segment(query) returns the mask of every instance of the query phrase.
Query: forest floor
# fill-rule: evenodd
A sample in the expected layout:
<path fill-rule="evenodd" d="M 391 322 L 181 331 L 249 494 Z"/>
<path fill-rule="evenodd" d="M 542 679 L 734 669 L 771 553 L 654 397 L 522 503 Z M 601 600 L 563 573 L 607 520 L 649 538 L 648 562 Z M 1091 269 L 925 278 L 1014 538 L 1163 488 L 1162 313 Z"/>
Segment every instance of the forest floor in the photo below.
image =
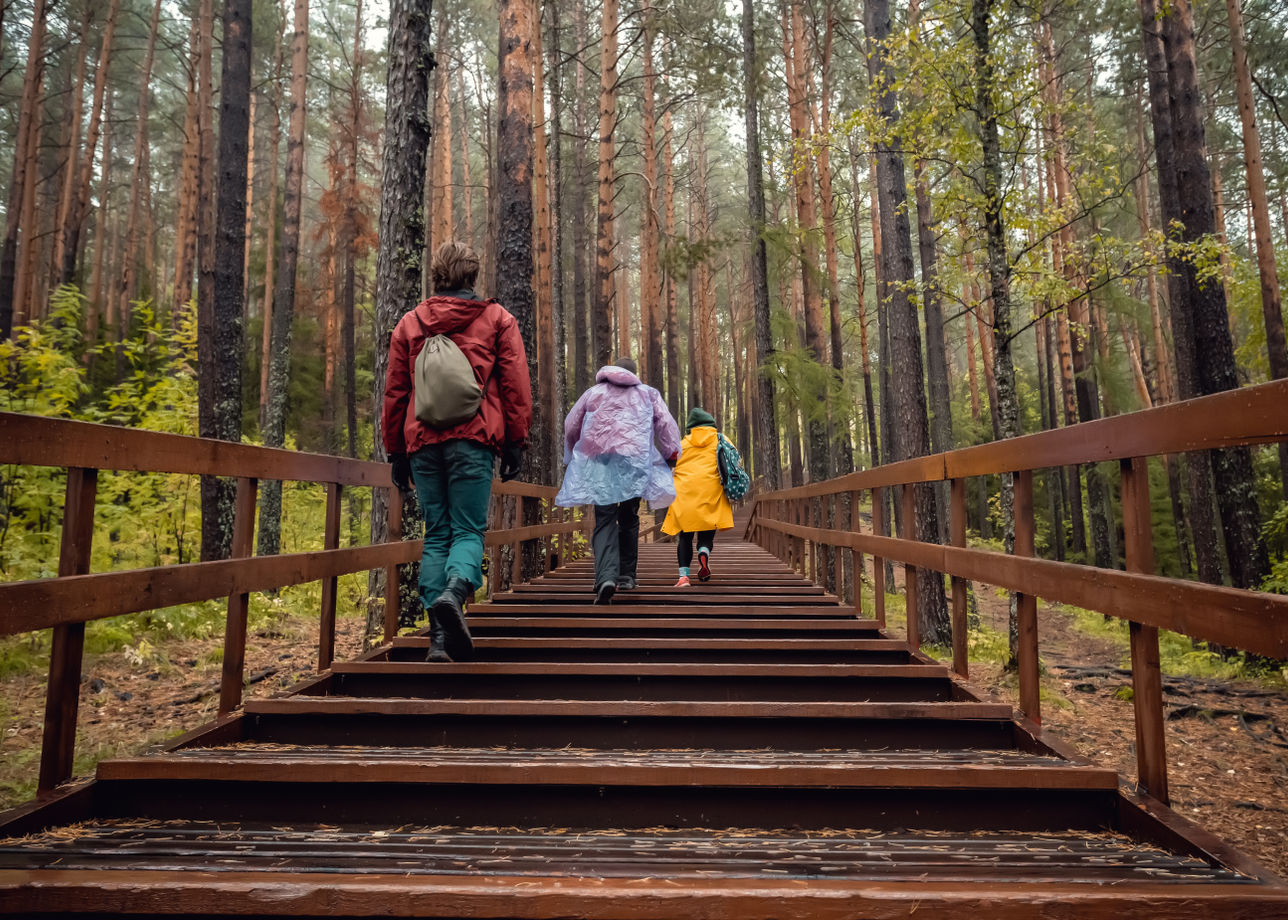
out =
<path fill-rule="evenodd" d="M 1288 782 L 1288 690 L 1265 681 L 1195 678 L 1165 673 L 1163 683 L 1171 806 L 1179 814 L 1243 850 L 1279 876 L 1288 879 L 1288 800 L 1282 792 Z M 1043 728 L 1098 765 L 1111 767 L 1134 783 L 1136 777 L 1134 721 L 1128 643 L 1088 634 L 1073 613 L 1057 605 L 1039 605 L 1039 629 Z M 971 661 L 970 683 L 1018 706 L 1017 678 L 996 660 Z M 985 588 L 977 591 L 981 624 L 1006 636 L 1008 598 Z"/>
<path fill-rule="evenodd" d="M 1164 683 L 1171 804 L 1180 814 L 1244 850 L 1283 877 L 1288 877 L 1288 803 L 1281 791 L 1288 782 L 1288 692 L 1267 683 L 1166 676 Z M 219 638 L 165 642 L 141 658 L 136 648 L 87 657 L 82 686 L 76 772 L 88 775 L 98 760 L 148 750 L 213 718 L 218 702 L 221 642 Z M 1073 612 L 1044 604 L 1039 609 L 1044 727 L 1094 762 L 1112 767 L 1129 779 L 1135 778 L 1134 733 L 1126 643 L 1086 632 Z M 32 797 L 39 758 L 46 680 L 42 668 L 0 680 L 0 811 Z M 246 696 L 262 697 L 280 693 L 316 673 L 316 617 L 284 617 L 270 629 L 253 633 L 247 649 L 246 672 L 253 681 Z M 1014 704 L 1018 698 L 1015 676 L 994 659 L 971 661 L 971 684 Z M 1005 637 L 1007 598 L 986 589 L 977 592 L 981 626 Z M 354 658 L 361 650 L 363 620 L 344 616 L 337 622 L 336 659 Z"/>

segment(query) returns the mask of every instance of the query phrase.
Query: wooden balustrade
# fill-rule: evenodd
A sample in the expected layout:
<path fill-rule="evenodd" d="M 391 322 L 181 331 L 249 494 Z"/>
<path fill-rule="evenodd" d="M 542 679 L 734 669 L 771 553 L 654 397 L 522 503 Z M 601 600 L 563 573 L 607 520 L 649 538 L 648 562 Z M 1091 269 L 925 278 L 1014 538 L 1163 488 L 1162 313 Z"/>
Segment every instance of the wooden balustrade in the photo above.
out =
<path fill-rule="evenodd" d="M 110 617 L 227 597 L 219 712 L 222 716 L 239 706 L 242 697 L 250 594 L 320 580 L 322 584 L 318 641 L 318 671 L 329 669 L 334 658 L 338 576 L 375 569 L 385 570 L 384 641 L 390 641 L 398 630 L 399 567 L 421 558 L 421 540 L 402 540 L 402 496 L 392 483 L 388 464 L 59 419 L 0 412 L 0 464 L 67 468 L 58 577 L 0 584 L 0 636 L 53 629 L 39 787 L 43 795 L 72 776 L 86 622 Z M 101 573 L 90 573 L 99 470 L 224 476 L 237 479 L 231 559 Z M 259 557 L 252 555 L 259 481 L 271 479 L 319 483 L 326 488 L 323 550 Z M 555 489 L 526 483 L 493 481 L 494 508 L 504 499 L 539 503 L 542 523 L 488 531 L 487 547 L 510 546 L 516 560 L 524 543 L 537 540 L 555 542 L 559 559 L 569 558 L 576 551 L 566 538 L 587 525 L 553 504 Z M 387 542 L 340 548 L 340 504 L 344 487 L 383 489 L 387 495 Z M 546 552 L 545 571 L 551 566 L 551 552 Z"/>
<path fill-rule="evenodd" d="M 853 597 L 856 613 L 861 612 L 861 553 L 873 556 L 875 618 L 884 624 L 885 558 L 904 564 L 910 646 L 921 647 L 916 609 L 916 571 L 924 569 L 951 576 L 952 668 L 964 677 L 967 673 L 966 582 L 991 584 L 1017 593 L 1019 706 L 1034 723 L 1040 723 L 1038 597 L 1096 611 L 1129 622 L 1139 785 L 1162 802 L 1168 799 L 1158 629 L 1167 629 L 1193 638 L 1276 658 L 1288 658 L 1288 597 L 1155 576 L 1149 500 L 1148 457 L 1288 441 L 1288 380 L 1270 383 L 1004 441 L 899 462 L 800 487 L 757 495 L 749 537 L 804 573 L 821 545 L 852 550 L 856 561 Z M 1116 460 L 1121 465 L 1125 572 L 1036 558 L 1033 473 L 1037 470 Z M 992 475 L 1013 477 L 1016 546 L 1013 554 L 966 548 L 966 478 Z M 950 541 L 946 546 L 916 540 L 915 483 L 950 483 Z M 809 526 L 817 511 L 840 495 L 850 495 L 852 512 L 849 526 Z M 901 538 L 882 537 L 885 488 L 898 488 Z M 871 532 L 862 531 L 857 507 L 863 492 L 871 498 Z"/>

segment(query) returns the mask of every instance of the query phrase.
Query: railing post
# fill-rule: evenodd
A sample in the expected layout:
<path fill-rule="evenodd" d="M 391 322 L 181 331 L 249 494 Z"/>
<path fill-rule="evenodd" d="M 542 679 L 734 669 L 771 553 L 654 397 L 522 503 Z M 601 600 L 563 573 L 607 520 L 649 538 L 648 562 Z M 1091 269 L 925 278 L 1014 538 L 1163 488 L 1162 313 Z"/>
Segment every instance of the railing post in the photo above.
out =
<path fill-rule="evenodd" d="M 55 626 L 52 635 L 48 684 L 38 788 L 38 794 L 44 794 L 71 778 L 74 767 L 74 756 L 85 629 L 84 622 Z M 88 574 L 90 566 L 98 469 L 72 467 L 67 472 L 58 575 L 63 576 Z"/>
<path fill-rule="evenodd" d="M 1028 593 L 1017 593 L 1018 675 L 1021 708 L 1029 719 L 1041 724 L 1039 672 L 1039 662 L 1036 597 Z M 1022 470 L 1013 474 L 1013 490 L 1016 556 L 1031 557 L 1035 554 L 1035 534 L 1033 496 L 1033 475 L 1031 470 Z"/>
<path fill-rule="evenodd" d="M 843 599 L 845 590 L 844 579 L 844 556 L 837 546 L 829 544 L 827 552 L 830 558 L 831 564 L 834 592 L 839 599 Z M 827 497 L 828 506 L 828 529 L 834 532 L 838 531 L 839 518 L 842 511 L 841 493 L 834 493 Z"/>
<path fill-rule="evenodd" d="M 862 617 L 862 593 L 863 559 L 862 553 L 855 545 L 852 549 L 853 571 L 853 603 L 856 617 Z M 861 525 L 860 502 L 860 491 L 856 490 L 850 493 L 850 532 L 856 534 L 860 532 Z"/>
<path fill-rule="evenodd" d="M 1139 786 L 1166 805 L 1169 800 L 1158 634 L 1158 628 L 1129 621 L 1138 776 Z M 1134 458 L 1120 462 L 1122 486 L 1126 566 L 1127 571 L 1153 575 L 1155 564 L 1152 537 L 1147 458 Z"/>
<path fill-rule="evenodd" d="M 967 581 L 954 575 L 951 579 L 952 603 L 951 619 L 952 623 L 953 670 L 965 679 L 968 674 Z M 950 543 L 956 547 L 966 547 L 966 513 L 965 480 L 959 477 L 951 480 L 950 505 Z"/>
<path fill-rule="evenodd" d="M 904 563 L 905 581 L 906 633 L 910 648 L 915 654 L 921 646 L 917 576 L 918 570 L 916 566 Z M 901 523 L 903 540 L 916 540 L 916 486 L 911 483 L 905 483 L 902 488 L 901 505 Z"/>
<path fill-rule="evenodd" d="M 318 671 L 323 671 L 330 667 L 334 659 L 338 577 L 332 576 L 322 580 L 322 591 L 319 634 Z M 333 550 L 339 547 L 341 487 L 338 483 L 327 483 L 324 531 L 324 550 Z"/>
<path fill-rule="evenodd" d="M 886 624 L 885 597 L 886 590 L 885 575 L 885 561 L 883 556 L 873 555 L 874 575 L 874 596 L 875 614 L 879 627 L 884 628 Z M 871 490 L 871 501 L 873 528 L 873 535 L 880 535 L 884 527 L 884 488 L 876 487 Z"/>
<path fill-rule="evenodd" d="M 225 715 L 240 705 L 243 688 L 249 594 L 239 593 L 228 596 L 219 709 L 219 715 Z M 243 477 L 238 479 L 235 503 L 234 530 L 231 551 L 231 558 L 246 558 L 252 556 L 257 498 L 257 479 Z"/>
<path fill-rule="evenodd" d="M 400 575 L 398 564 L 389 564 L 385 569 L 384 643 L 391 642 L 397 633 L 401 602 Z M 402 495 L 397 487 L 390 487 L 388 496 L 387 523 L 388 542 L 400 542 L 403 538 L 402 517 Z"/>

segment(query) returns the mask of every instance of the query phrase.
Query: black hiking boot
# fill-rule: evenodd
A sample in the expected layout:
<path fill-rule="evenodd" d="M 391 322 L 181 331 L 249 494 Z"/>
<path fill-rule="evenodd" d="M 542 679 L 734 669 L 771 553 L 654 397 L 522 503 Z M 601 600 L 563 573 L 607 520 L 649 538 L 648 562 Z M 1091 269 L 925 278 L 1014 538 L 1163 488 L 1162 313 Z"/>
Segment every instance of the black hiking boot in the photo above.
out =
<path fill-rule="evenodd" d="M 431 645 L 424 659 L 428 662 L 451 662 L 452 658 L 448 654 L 445 648 L 445 632 L 437 619 L 431 613 L 430 618 L 430 629 Z"/>
<path fill-rule="evenodd" d="M 604 581 L 596 588 L 596 598 L 594 602 L 597 605 L 610 604 L 617 587 L 615 581 Z"/>
<path fill-rule="evenodd" d="M 447 581 L 445 589 L 432 604 L 430 614 L 437 628 L 442 629 L 446 654 L 455 662 L 472 659 L 474 648 L 473 641 L 465 621 L 464 604 L 473 597 L 474 589 L 468 582 L 458 576 L 450 576 Z"/>

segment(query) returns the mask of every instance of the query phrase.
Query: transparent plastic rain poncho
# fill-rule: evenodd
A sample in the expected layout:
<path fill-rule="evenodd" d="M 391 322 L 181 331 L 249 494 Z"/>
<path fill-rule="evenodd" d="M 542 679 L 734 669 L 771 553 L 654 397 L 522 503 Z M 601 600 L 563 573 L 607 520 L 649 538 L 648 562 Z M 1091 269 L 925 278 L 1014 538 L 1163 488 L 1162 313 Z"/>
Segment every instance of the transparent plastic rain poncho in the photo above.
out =
<path fill-rule="evenodd" d="M 608 366 L 598 370 L 596 384 L 583 394 L 565 419 L 564 479 L 555 504 L 566 507 L 584 504 L 608 505 L 641 496 L 654 509 L 668 506 L 675 498 L 673 478 L 665 459 L 679 452 L 680 432 L 658 391 L 640 382 L 637 376 L 622 367 Z"/>

